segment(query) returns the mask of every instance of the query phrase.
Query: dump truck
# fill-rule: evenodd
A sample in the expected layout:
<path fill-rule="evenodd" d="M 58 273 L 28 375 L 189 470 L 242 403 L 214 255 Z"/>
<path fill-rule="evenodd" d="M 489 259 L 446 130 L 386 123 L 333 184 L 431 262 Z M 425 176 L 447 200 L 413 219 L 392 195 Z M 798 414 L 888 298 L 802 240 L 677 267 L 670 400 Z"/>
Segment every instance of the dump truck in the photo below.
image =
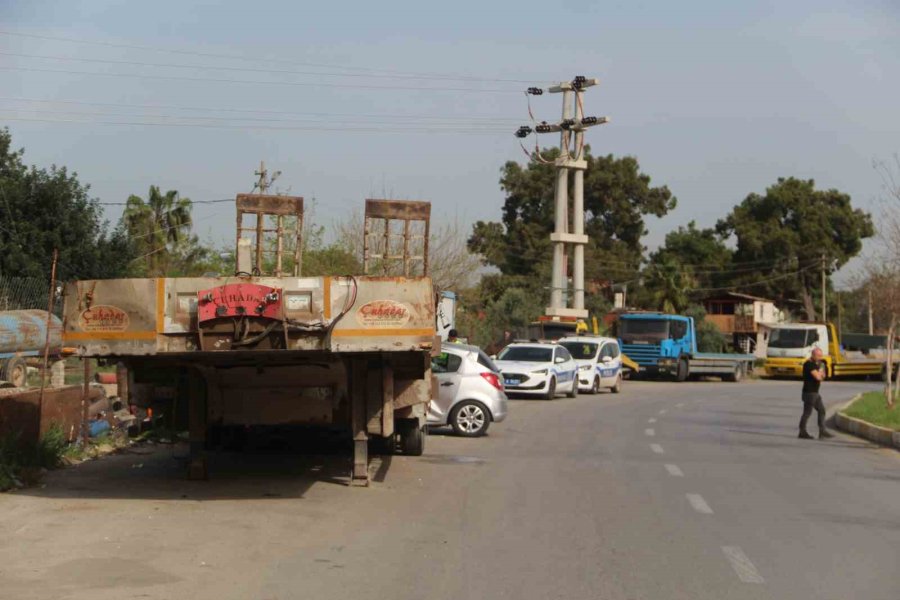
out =
<path fill-rule="evenodd" d="M 825 365 L 827 378 L 861 376 L 885 376 L 886 368 L 883 351 L 875 351 L 871 340 L 863 341 L 862 346 L 857 346 L 860 337 L 871 338 L 876 336 L 851 336 L 854 342 L 853 347 L 861 347 L 866 351 L 849 349 L 839 337 L 833 323 L 808 323 L 793 323 L 776 325 L 768 332 L 766 358 L 764 369 L 768 376 L 797 378 L 802 377 L 802 365 L 815 347 L 821 349 Z M 896 374 L 900 361 L 900 352 L 895 351 L 892 367 Z"/>
<path fill-rule="evenodd" d="M 692 317 L 660 313 L 649 312 L 645 313 L 625 313 L 618 316 L 617 333 L 622 352 L 639 365 L 642 374 L 672 376 L 679 382 L 686 381 L 691 375 L 708 376 L 717 376 L 727 381 L 738 382 L 753 369 L 755 356 L 750 354 L 704 353 L 698 351 L 695 324 Z"/>
<path fill-rule="evenodd" d="M 166 410 L 189 431 L 190 453 L 188 476 L 198 480 L 207 477 L 207 447 L 253 427 L 288 426 L 300 436 L 309 427 L 343 432 L 353 444 L 349 483 L 368 484 L 368 449 L 371 441 L 384 450 L 419 456 L 424 451 L 426 408 L 434 393 L 429 357 L 441 344 L 435 333 L 435 294 L 426 270 L 413 270 L 416 261 L 424 265 L 427 248 L 416 255 L 414 239 L 394 240 L 395 222 L 419 221 L 431 218 L 428 202 L 366 201 L 366 262 L 376 274 L 303 277 L 300 272 L 299 233 L 302 220 L 302 198 L 243 194 L 237 197 L 238 221 L 237 273 L 226 277 L 149 278 L 75 281 L 65 288 L 64 341 L 78 348 L 80 356 L 123 365 L 128 380 L 123 382 L 130 404 Z M 244 228 L 241 215 L 256 214 L 257 226 Z M 288 222 L 297 226 L 297 237 L 284 238 Z M 261 275 L 273 263 L 277 272 L 274 276 Z M 275 232 L 277 241 L 265 242 L 265 233 Z M 389 275 L 392 265 L 400 264 L 400 275 Z M 384 223 L 372 237 L 371 223 Z"/>

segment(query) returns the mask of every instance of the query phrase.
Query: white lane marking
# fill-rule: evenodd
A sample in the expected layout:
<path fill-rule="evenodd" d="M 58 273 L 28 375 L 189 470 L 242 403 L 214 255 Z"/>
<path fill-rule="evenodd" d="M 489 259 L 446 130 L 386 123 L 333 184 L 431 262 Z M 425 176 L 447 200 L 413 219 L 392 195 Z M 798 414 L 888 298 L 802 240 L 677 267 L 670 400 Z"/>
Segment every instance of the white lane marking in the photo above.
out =
<path fill-rule="evenodd" d="M 645 431 L 645 435 L 652 437 L 655 436 L 655 430 L 652 428 L 646 428 Z"/>
<path fill-rule="evenodd" d="M 684 475 L 683 471 L 675 464 L 665 464 L 666 469 L 671 476 L 678 477 L 683 477 Z"/>
<path fill-rule="evenodd" d="M 650 446 L 653 452 L 657 454 L 664 454 L 664 452 L 663 447 L 659 444 L 657 444 L 653 443 L 655 444 L 650 444 Z"/>
<path fill-rule="evenodd" d="M 657 419 L 655 418 L 651 418 L 646 421 L 650 424 L 656 423 L 657 421 Z"/>
<path fill-rule="evenodd" d="M 676 408 L 680 408 L 684 407 L 684 403 L 678 403 L 674 406 L 676 406 Z"/>
<path fill-rule="evenodd" d="M 742 582 L 747 583 L 763 584 L 765 581 L 756 568 L 739 546 L 723 546 L 722 549 L 724 553 L 738 577 Z"/>
<path fill-rule="evenodd" d="M 667 409 L 661 409 L 658 413 L 659 415 L 663 415 L 667 413 Z"/>
<path fill-rule="evenodd" d="M 701 495 L 693 493 L 689 493 L 685 495 L 692 507 L 698 512 L 702 514 L 713 514 L 713 510 L 711 508 Z"/>

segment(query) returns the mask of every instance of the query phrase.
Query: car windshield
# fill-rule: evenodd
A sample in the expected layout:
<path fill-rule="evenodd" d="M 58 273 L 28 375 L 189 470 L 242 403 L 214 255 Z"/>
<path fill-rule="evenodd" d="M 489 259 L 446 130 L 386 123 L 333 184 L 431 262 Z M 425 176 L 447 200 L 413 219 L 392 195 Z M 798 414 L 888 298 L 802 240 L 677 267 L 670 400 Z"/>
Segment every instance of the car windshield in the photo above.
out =
<path fill-rule="evenodd" d="M 808 344 L 807 340 L 809 336 L 810 330 L 806 329 L 773 329 L 770 335 L 770 338 L 768 343 L 769 347 L 788 349 L 798 349 L 806 347 Z"/>
<path fill-rule="evenodd" d="M 498 359 L 506 361 L 533 362 L 548 362 L 552 361 L 552 357 L 553 349 L 544 347 L 514 346 L 509 346 L 499 353 Z"/>
<path fill-rule="evenodd" d="M 619 334 L 624 343 L 661 341 L 668 338 L 670 321 L 659 319 L 621 319 L 619 322 Z"/>
<path fill-rule="evenodd" d="M 598 349 L 598 344 L 578 341 L 566 341 L 559 344 L 568 350 L 574 359 L 581 360 L 588 360 L 595 357 Z"/>

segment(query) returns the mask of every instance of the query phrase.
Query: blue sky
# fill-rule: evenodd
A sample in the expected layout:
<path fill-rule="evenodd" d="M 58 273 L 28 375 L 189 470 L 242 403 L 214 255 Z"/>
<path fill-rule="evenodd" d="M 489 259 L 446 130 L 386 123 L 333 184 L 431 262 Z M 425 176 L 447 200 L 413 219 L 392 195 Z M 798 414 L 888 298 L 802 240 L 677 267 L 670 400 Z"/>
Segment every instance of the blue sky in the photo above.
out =
<path fill-rule="evenodd" d="M 280 190 L 317 199 L 316 219 L 326 224 L 385 192 L 395 197 L 432 200 L 437 219 L 499 219 L 503 196 L 497 182 L 502 163 L 525 158 L 511 131 L 528 120 L 522 88 L 582 74 L 602 79 L 586 98 L 586 113 L 611 116 L 612 122 L 589 133 L 594 152 L 636 156 L 655 184 L 667 184 L 679 198 L 679 208 L 663 220 L 649 219 L 648 246 L 659 244 L 667 231 L 692 219 L 709 226 L 752 191 L 761 191 L 780 176 L 797 176 L 850 193 L 857 205 L 874 210 L 882 187 L 871 161 L 900 152 L 900 34 L 900 11 L 895 0 L 755 2 L 700 1 L 668 2 L 453 2 L 430 8 L 426 2 L 222 2 L 62 0 L 0 0 L 0 31 L 114 44 L 84 44 L 0 34 L 0 125 L 7 124 L 30 164 L 63 164 L 76 171 L 103 202 L 120 202 L 154 183 L 197 200 L 225 198 L 250 189 L 259 160 L 282 172 Z M 233 234 L 233 210 L 228 204 L 209 204 L 194 209 L 200 235 L 227 241 Z M 482 78 L 486 81 L 367 78 L 373 71 Z M 544 95 L 533 102 L 538 118 L 558 118 L 559 96 Z M 415 132 L 378 131 L 407 121 L 396 115 L 415 115 Z M 103 121 L 179 123 L 183 126 L 102 125 Z M 270 60 L 230 60 L 193 53 L 237 55 Z M 195 69 L 152 66 L 147 63 L 199 66 Z M 125 65 L 60 58 L 141 63 Z M 119 45 L 183 51 L 175 54 Z M 210 78 L 271 83 L 225 83 Z M 115 221 L 120 209 L 109 206 L 108 216 Z M 253 113 L 220 112 L 213 109 L 242 109 Z M 326 75 L 285 74 L 276 69 Z M 217 71 L 216 66 L 248 70 Z M 316 81 L 343 87 L 318 87 Z"/>

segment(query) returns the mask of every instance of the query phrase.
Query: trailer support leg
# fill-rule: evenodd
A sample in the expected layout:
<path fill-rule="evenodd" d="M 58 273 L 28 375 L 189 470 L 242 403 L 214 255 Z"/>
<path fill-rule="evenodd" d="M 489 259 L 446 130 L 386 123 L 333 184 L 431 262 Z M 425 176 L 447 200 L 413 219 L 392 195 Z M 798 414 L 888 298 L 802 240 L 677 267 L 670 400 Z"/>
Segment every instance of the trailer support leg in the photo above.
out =
<path fill-rule="evenodd" d="M 352 373 L 350 401 L 351 427 L 353 438 L 353 461 L 351 473 L 351 485 L 358 486 L 367 486 L 369 482 L 368 467 L 368 441 L 366 412 L 367 408 L 366 389 L 367 363 L 363 360 L 354 360 L 352 364 Z"/>
<path fill-rule="evenodd" d="M 205 480 L 208 476 L 206 451 L 205 446 L 207 431 L 207 408 L 205 383 L 199 373 L 190 372 L 188 376 L 189 428 L 189 450 L 188 479 L 193 480 Z"/>

